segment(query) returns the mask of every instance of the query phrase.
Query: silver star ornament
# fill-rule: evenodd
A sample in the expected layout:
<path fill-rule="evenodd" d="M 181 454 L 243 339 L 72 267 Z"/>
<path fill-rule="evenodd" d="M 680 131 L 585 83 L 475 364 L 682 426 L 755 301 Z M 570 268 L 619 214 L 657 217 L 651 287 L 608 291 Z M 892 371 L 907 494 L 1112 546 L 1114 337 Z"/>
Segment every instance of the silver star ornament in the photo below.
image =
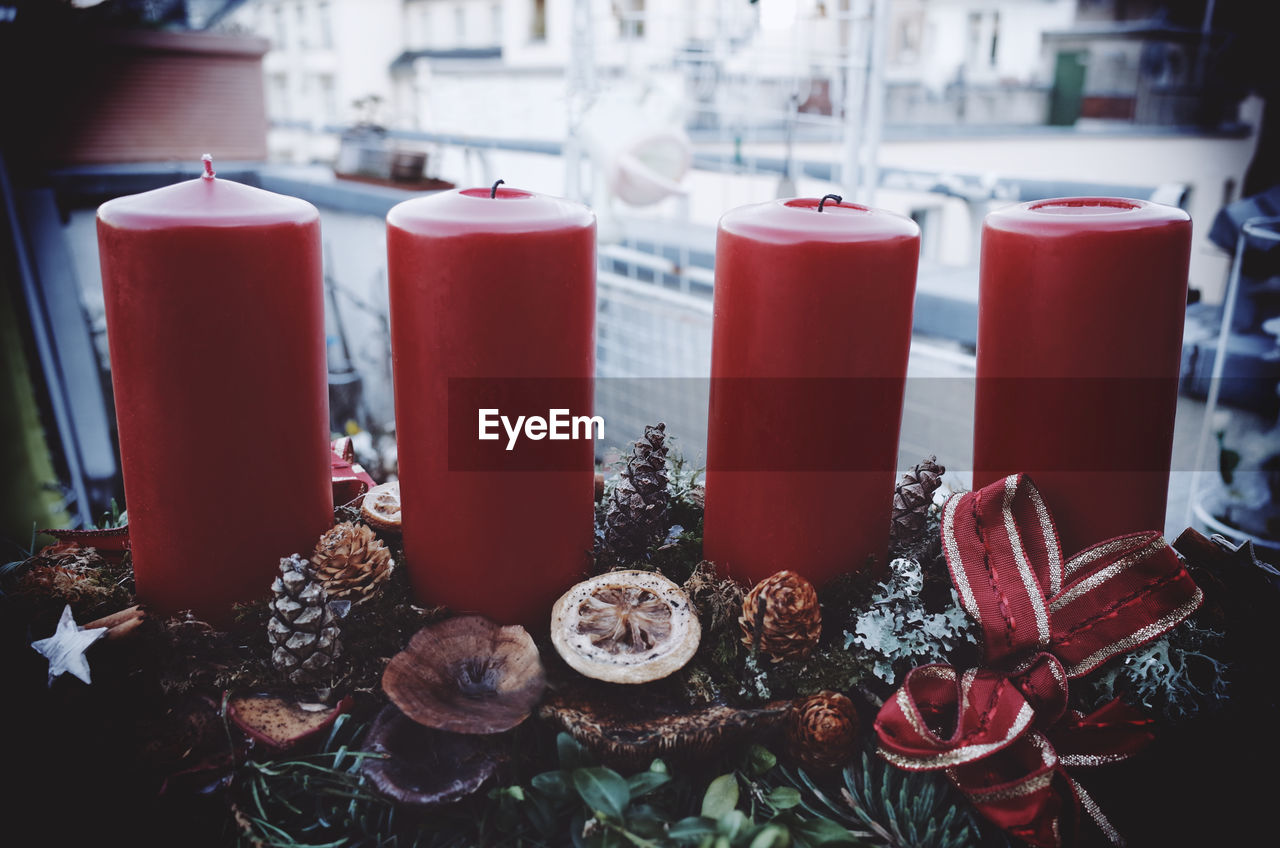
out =
<path fill-rule="evenodd" d="M 107 632 L 107 628 L 82 629 L 75 623 L 71 607 L 66 605 L 52 637 L 32 642 L 31 647 L 49 660 L 48 681 L 50 687 L 57 677 L 68 672 L 87 684 L 91 683 L 89 665 L 84 651 Z"/>

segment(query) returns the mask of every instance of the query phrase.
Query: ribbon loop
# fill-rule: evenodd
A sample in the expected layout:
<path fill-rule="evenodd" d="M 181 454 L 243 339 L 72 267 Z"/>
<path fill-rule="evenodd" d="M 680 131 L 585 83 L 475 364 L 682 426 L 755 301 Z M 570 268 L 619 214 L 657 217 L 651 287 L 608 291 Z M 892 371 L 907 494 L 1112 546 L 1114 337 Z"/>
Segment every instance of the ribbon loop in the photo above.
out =
<path fill-rule="evenodd" d="M 946 769 L 949 777 L 990 820 L 1036 847 L 1059 848 L 1084 810 L 1117 845 L 1120 837 L 1064 767 L 1098 765 L 1126 758 L 1152 740 L 1147 721 L 1134 709 L 1116 700 L 1087 716 L 1068 711 L 1068 682 L 1169 631 L 1198 608 L 1203 597 L 1176 554 L 1157 532 L 1135 534 L 1101 542 L 1064 562 L 1052 517 L 1030 479 L 1014 474 L 979 490 L 953 496 L 944 505 L 941 526 L 943 549 L 962 606 L 984 629 L 984 668 L 961 672 L 944 665 L 923 666 L 908 673 L 901 689 L 883 705 L 875 723 L 882 757 L 907 770 Z"/>
<path fill-rule="evenodd" d="M 881 753 L 889 761 L 907 770 L 930 770 L 949 767 L 979 760 L 1011 744 L 1029 727 L 1035 712 L 1006 676 L 987 670 L 971 670 L 961 675 L 947 665 L 926 665 L 909 671 L 902 688 L 883 707 L 875 724 L 881 740 Z"/>

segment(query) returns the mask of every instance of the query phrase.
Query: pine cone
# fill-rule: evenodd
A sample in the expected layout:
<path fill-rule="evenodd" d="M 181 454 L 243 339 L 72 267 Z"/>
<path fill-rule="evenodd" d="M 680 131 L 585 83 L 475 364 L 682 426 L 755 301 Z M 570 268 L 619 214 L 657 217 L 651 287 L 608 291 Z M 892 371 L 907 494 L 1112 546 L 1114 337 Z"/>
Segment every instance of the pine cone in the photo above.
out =
<path fill-rule="evenodd" d="M 379 585 L 389 577 L 394 564 L 388 549 L 371 528 L 363 524 L 340 523 L 325 533 L 320 539 L 310 561 L 316 578 L 323 586 L 329 599 L 349 599 L 357 603 L 369 598 Z"/>
<path fill-rule="evenodd" d="M 857 713 L 851 700 L 845 695 L 829 691 L 823 691 L 808 698 L 796 705 L 786 726 L 786 736 L 790 755 L 808 767 L 826 769 L 841 767 L 849 761 L 858 746 L 859 724 Z"/>
<path fill-rule="evenodd" d="M 821 633 L 821 613 L 817 592 L 809 581 L 792 571 L 784 570 L 758 583 L 747 595 L 739 621 L 745 645 L 769 656 L 773 662 L 806 658 L 818 643 Z"/>
<path fill-rule="evenodd" d="M 653 541 L 667 530 L 666 518 L 669 496 L 666 462 L 668 448 L 665 444 L 665 423 L 646 427 L 643 439 L 635 443 L 620 480 L 612 490 L 605 516 L 605 540 L 609 547 L 622 556 L 636 557 L 642 555 Z"/>
<path fill-rule="evenodd" d="M 936 457 L 932 456 L 903 475 L 896 488 L 893 499 L 891 537 L 895 543 L 903 543 L 919 535 L 924 529 L 933 494 L 940 484 L 942 475 L 947 470 L 936 462 Z"/>
<path fill-rule="evenodd" d="M 271 618 L 268 624 L 268 637 L 273 647 L 272 660 L 274 667 L 296 685 L 323 685 L 328 681 L 334 660 L 341 650 L 338 641 L 339 629 L 334 615 L 329 608 L 324 587 L 313 575 L 308 562 L 297 554 L 280 560 L 280 575 L 272 584 L 273 597 L 270 603 Z"/>

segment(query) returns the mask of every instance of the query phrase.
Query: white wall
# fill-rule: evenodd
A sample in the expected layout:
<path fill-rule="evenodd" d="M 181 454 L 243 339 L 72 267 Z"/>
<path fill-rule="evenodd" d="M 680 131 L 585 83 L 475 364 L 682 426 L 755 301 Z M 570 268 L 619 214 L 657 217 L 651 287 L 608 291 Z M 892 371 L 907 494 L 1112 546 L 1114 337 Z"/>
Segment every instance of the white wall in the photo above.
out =
<path fill-rule="evenodd" d="M 892 4 L 900 13 L 916 8 L 922 9 L 925 19 L 922 49 L 919 62 L 912 66 L 890 67 L 889 77 L 896 80 L 916 78 L 934 90 L 939 90 L 956 78 L 957 67 L 965 66 L 966 82 L 985 83 L 1007 80 L 1022 82 L 1049 82 L 1042 50 L 1041 33 L 1047 30 L 1067 28 L 1074 21 L 1076 0 L 929 0 L 923 3 Z M 975 56 L 970 55 L 970 14 L 980 15 L 979 37 Z M 990 64 L 990 42 L 997 12 L 999 21 L 995 66 Z"/>
<path fill-rule="evenodd" d="M 404 48 L 401 32 L 401 0 L 251 0 L 229 16 L 223 26 L 243 29 L 271 40 L 274 44 L 263 60 L 269 116 L 272 120 L 308 123 L 316 127 L 350 124 L 359 116 L 352 102 L 372 94 L 389 101 L 391 93 L 390 63 Z M 332 157 L 337 145 L 333 139 L 313 138 L 304 128 L 273 128 L 267 141 L 272 158 L 303 162 Z"/>

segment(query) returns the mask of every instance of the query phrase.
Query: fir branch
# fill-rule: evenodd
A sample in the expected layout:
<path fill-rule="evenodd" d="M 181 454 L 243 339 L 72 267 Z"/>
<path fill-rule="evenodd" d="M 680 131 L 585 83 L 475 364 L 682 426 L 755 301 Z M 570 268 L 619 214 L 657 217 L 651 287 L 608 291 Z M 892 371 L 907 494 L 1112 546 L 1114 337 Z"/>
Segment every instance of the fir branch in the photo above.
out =
<path fill-rule="evenodd" d="M 363 761 L 384 755 L 353 750 L 351 746 L 362 736 L 365 728 L 351 725 L 346 715 L 339 717 L 320 753 L 267 761 L 248 761 L 237 771 L 233 783 L 233 811 L 242 844 L 272 848 L 324 848 L 331 845 L 371 848 L 412 844 L 399 838 L 394 827 L 395 802 L 379 794 L 361 771 Z"/>
<path fill-rule="evenodd" d="M 942 775 L 930 772 L 913 773 L 899 770 L 867 750 L 842 770 L 839 785 L 826 785 L 801 769 L 778 768 L 782 778 L 802 793 L 801 808 L 811 815 L 834 820 L 868 843 L 889 848 L 966 848 L 982 842 L 978 825 L 970 809 L 959 794 Z"/>

